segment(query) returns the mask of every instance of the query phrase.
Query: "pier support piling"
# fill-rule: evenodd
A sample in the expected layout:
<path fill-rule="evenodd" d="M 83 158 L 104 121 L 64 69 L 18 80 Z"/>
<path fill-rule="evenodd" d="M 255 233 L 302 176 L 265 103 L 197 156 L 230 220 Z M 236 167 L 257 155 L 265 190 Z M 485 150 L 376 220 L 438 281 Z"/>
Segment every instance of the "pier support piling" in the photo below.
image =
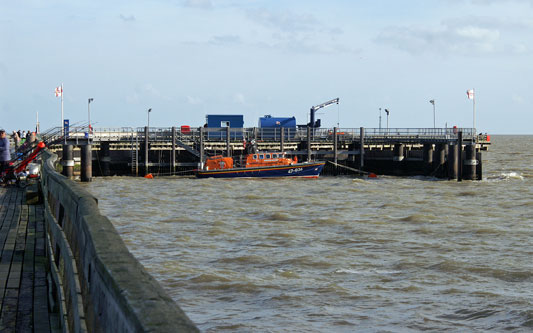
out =
<path fill-rule="evenodd" d="M 459 131 L 458 134 L 458 145 L 457 143 L 458 149 L 458 156 L 457 154 L 458 165 L 457 169 L 458 171 L 457 175 L 457 179 L 460 183 L 463 179 L 463 147 L 462 149 L 463 144 L 463 140 L 462 131 Z"/>
<path fill-rule="evenodd" d="M 86 144 L 88 145 L 82 145 L 81 148 L 81 177 L 80 177 L 82 182 L 91 182 L 92 180 L 92 145 Z"/>
<path fill-rule="evenodd" d="M 465 146 L 464 174 L 464 179 L 467 180 L 475 180 L 477 179 L 476 172 L 478 162 L 476 158 L 476 153 L 475 144 L 469 144 Z"/>
<path fill-rule="evenodd" d="M 146 176 L 149 172 L 149 126 L 148 128 L 146 125 L 144 133 L 145 131 L 144 154 L 144 160 L 145 170 L 145 174 Z"/>
<path fill-rule="evenodd" d="M 64 144 L 62 147 L 62 159 L 61 163 L 63 167 L 63 169 L 62 174 L 68 178 L 73 178 L 74 161 L 73 156 L 73 145 L 68 144 Z"/>
<path fill-rule="evenodd" d="M 199 132 L 199 144 L 200 162 L 198 168 L 201 169 L 203 168 L 204 158 L 204 127 L 200 127 Z"/>
<path fill-rule="evenodd" d="M 436 145 L 434 154 L 433 165 L 432 167 L 433 171 L 432 170 L 433 175 L 438 177 L 442 177 L 445 175 L 445 171 L 443 167 L 446 162 L 446 157 L 448 149 L 448 145 L 445 143 L 440 143 Z"/>
<path fill-rule="evenodd" d="M 175 173 L 176 169 L 176 128 L 174 125 L 171 130 L 172 132 L 172 141 L 171 160 L 171 174 L 173 175 Z"/>
<path fill-rule="evenodd" d="M 424 174 L 427 176 L 431 175 L 433 171 L 433 157 L 434 151 L 433 144 L 429 143 L 424 143 L 423 146 L 423 154 L 424 170 Z"/>
<path fill-rule="evenodd" d="M 393 173 L 396 174 L 401 174 L 402 172 L 402 167 L 401 169 L 402 162 L 404 159 L 404 145 L 400 143 L 396 143 L 394 146 L 393 155 Z"/>
<path fill-rule="evenodd" d="M 335 169 L 334 171 L 334 175 L 337 176 L 338 174 L 338 129 L 339 128 L 335 127 L 333 129 L 333 139 L 334 165 Z"/>
<path fill-rule="evenodd" d="M 364 149 L 365 139 L 364 141 L 365 132 L 364 127 L 360 127 L 360 169 L 362 170 L 364 166 L 364 160 L 365 158 Z"/>
<path fill-rule="evenodd" d="M 453 143 L 449 145 L 448 158 L 447 157 L 448 166 L 448 178 L 451 179 L 457 180 L 458 178 L 458 159 L 459 151 L 457 143 Z"/>
<path fill-rule="evenodd" d="M 482 153 L 478 151 L 476 153 L 476 158 L 478 162 L 476 170 L 477 178 L 477 180 L 482 180 Z"/>
<path fill-rule="evenodd" d="M 110 154 L 110 142 L 106 141 L 102 141 L 100 144 L 101 163 L 103 176 L 108 176 L 111 174 L 110 167 L 110 163 L 111 159 Z"/>

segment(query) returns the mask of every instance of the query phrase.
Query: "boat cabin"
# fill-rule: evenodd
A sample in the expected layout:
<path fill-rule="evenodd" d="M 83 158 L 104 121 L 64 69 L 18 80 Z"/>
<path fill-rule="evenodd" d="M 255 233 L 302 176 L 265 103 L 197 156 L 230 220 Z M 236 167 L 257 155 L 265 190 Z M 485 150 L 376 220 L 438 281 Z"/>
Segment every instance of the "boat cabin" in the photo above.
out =
<path fill-rule="evenodd" d="M 242 167 L 247 168 L 262 167 L 279 166 L 292 165 L 298 163 L 297 156 L 292 159 L 286 156 L 285 152 L 258 152 L 260 153 L 249 154 L 247 155 Z M 210 157 L 206 160 L 205 166 L 205 170 L 211 170 L 230 169 L 234 168 L 234 160 L 230 157 L 223 157 L 221 154 L 216 156 Z"/>
<path fill-rule="evenodd" d="M 258 152 L 260 153 L 251 154 L 247 155 L 246 160 L 246 168 L 252 167 L 275 166 L 291 165 L 297 163 L 297 158 L 292 159 L 287 157 L 286 156 L 285 152 Z"/>

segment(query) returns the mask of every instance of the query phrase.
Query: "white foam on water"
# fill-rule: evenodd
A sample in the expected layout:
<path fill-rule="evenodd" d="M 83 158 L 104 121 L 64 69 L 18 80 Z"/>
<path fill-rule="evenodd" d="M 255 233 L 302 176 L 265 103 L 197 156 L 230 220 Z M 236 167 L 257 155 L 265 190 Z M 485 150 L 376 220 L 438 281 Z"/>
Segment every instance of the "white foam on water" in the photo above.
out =
<path fill-rule="evenodd" d="M 503 181 L 512 180 L 524 180 L 524 177 L 518 172 L 503 172 L 498 175 L 495 175 L 487 177 L 487 180 L 492 181 L 498 181 L 505 180 Z"/>

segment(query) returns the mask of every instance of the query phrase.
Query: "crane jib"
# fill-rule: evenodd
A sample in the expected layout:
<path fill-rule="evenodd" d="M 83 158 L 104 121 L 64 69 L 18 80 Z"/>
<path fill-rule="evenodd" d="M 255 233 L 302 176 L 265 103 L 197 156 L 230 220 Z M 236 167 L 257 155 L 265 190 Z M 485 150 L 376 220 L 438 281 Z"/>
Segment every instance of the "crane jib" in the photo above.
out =
<path fill-rule="evenodd" d="M 324 103 L 311 107 L 310 112 L 310 124 L 309 122 L 310 127 L 318 127 L 315 121 L 315 112 L 320 109 L 328 106 L 332 104 L 338 104 L 339 102 L 339 98 L 334 98 L 336 99 L 333 99 Z"/>

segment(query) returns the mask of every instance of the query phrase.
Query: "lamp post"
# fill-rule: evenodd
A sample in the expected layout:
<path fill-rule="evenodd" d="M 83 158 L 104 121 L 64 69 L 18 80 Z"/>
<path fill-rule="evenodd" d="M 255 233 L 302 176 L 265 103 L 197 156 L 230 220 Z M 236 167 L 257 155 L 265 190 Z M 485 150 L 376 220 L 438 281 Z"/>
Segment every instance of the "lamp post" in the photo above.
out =
<path fill-rule="evenodd" d="M 433 107 L 434 128 L 436 128 L 435 113 L 435 100 L 433 99 L 429 101 L 433 106 Z"/>
<path fill-rule="evenodd" d="M 148 119 L 147 128 L 148 126 L 148 130 L 149 132 L 150 122 L 150 113 L 152 110 L 150 107 L 147 111 Z"/>
<path fill-rule="evenodd" d="M 90 109 L 90 103 L 94 100 L 93 98 L 89 98 L 88 101 L 88 138 L 90 138 L 91 130 L 91 126 Z"/>
<path fill-rule="evenodd" d="M 379 108 L 380 113 L 379 116 L 379 130 L 381 133 L 381 112 L 382 108 Z"/>
<path fill-rule="evenodd" d="M 385 110 L 387 117 L 387 133 L 388 135 L 389 123 L 389 115 L 390 111 L 387 109 L 385 109 Z"/>

